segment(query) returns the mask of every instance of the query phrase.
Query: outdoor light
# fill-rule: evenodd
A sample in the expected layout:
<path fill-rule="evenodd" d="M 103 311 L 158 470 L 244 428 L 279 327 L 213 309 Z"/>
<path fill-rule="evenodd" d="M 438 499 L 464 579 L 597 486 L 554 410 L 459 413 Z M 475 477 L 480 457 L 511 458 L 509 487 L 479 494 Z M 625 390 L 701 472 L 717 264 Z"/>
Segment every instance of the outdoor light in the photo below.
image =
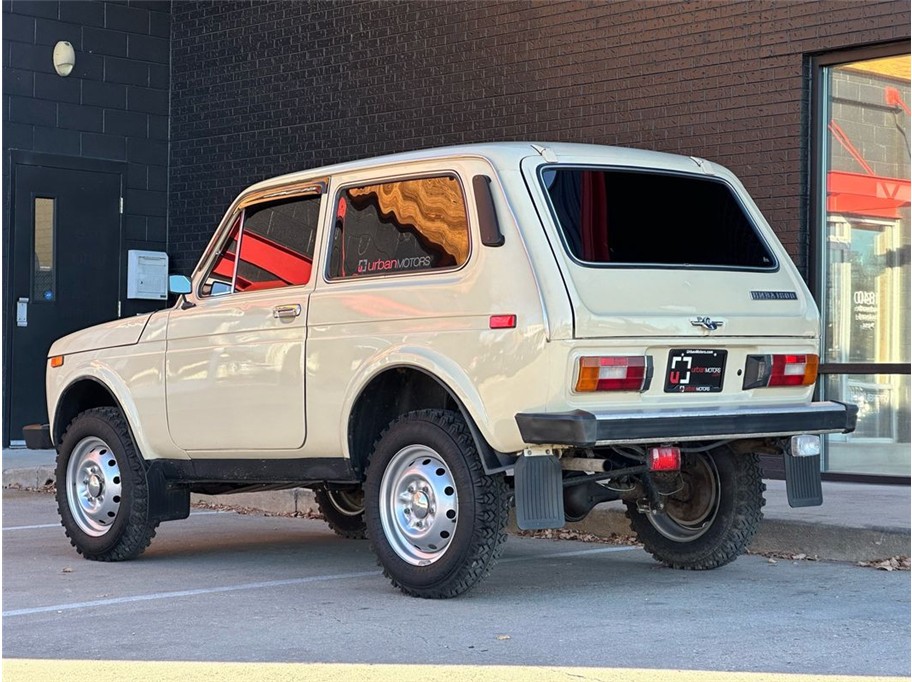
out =
<path fill-rule="evenodd" d="M 53 52 L 53 61 L 54 67 L 58 75 L 65 77 L 71 73 L 75 65 L 76 58 L 74 49 L 71 43 L 67 41 L 60 41 L 56 43 Z"/>

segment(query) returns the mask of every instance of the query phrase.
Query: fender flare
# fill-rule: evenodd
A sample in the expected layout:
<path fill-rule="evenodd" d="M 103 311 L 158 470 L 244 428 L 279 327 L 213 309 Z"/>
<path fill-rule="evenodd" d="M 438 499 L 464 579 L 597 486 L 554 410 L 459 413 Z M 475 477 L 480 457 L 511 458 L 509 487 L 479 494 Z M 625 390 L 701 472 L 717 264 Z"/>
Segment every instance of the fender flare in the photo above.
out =
<path fill-rule="evenodd" d="M 426 375 L 450 395 L 463 415 L 481 458 L 486 474 L 500 473 L 514 466 L 516 455 L 497 451 L 490 444 L 491 440 L 485 428 L 479 426 L 487 423 L 485 419 L 487 412 L 480 396 L 466 374 L 459 365 L 447 357 L 431 352 L 422 347 L 393 347 L 385 350 L 365 363 L 349 384 L 343 404 L 340 423 L 340 436 L 346 457 L 352 459 L 349 447 L 349 423 L 355 406 L 368 386 L 380 375 L 391 370 L 402 368 L 418 371 Z"/>

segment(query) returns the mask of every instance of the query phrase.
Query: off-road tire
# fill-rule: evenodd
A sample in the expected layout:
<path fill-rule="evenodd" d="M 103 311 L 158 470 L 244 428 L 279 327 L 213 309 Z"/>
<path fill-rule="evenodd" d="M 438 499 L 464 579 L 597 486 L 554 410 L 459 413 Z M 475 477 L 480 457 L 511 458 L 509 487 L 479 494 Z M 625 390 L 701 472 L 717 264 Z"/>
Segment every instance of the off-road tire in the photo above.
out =
<path fill-rule="evenodd" d="M 473 440 L 461 415 L 449 410 L 422 410 L 408 413 L 392 421 L 375 443 L 369 462 L 365 486 L 365 517 L 369 539 L 385 576 L 404 593 L 411 596 L 434 599 L 455 597 L 469 590 L 488 575 L 501 554 L 506 536 L 505 528 L 508 519 L 509 493 L 503 474 L 491 476 L 485 474 Z M 381 489 L 387 469 L 402 453 L 416 446 L 426 448 L 444 464 L 455 488 L 458 505 L 455 527 L 444 551 L 427 565 L 416 565 L 403 559 L 394 548 L 395 540 L 386 535 L 381 517 Z"/>
<path fill-rule="evenodd" d="M 646 514 L 638 512 L 635 501 L 627 501 L 627 516 L 638 539 L 656 560 L 671 568 L 691 570 L 709 570 L 728 564 L 745 552 L 756 532 L 762 519 L 763 493 L 766 487 L 762 480 L 758 456 L 754 454 L 736 454 L 725 446 L 699 456 L 710 458 L 718 477 L 718 507 L 707 529 L 698 537 L 688 540 L 672 540 L 661 533 Z"/>
<path fill-rule="evenodd" d="M 335 491 L 321 486 L 314 489 L 314 496 L 320 512 L 330 528 L 339 536 L 350 539 L 364 539 L 366 535 L 366 529 L 364 517 L 363 497 L 361 498 L 360 511 L 357 511 L 356 499 L 352 499 L 355 491 Z M 340 492 L 345 496 L 340 498 Z"/>
<path fill-rule="evenodd" d="M 111 406 L 86 410 L 75 417 L 64 434 L 58 452 L 56 470 L 58 511 L 62 524 L 71 543 L 86 559 L 100 561 L 121 561 L 135 558 L 146 549 L 154 536 L 158 523 L 149 519 L 150 500 L 144 463 L 135 446 L 127 424 L 119 409 Z M 95 437 L 107 445 L 119 468 L 121 492 L 119 509 L 109 528 L 100 536 L 89 535 L 81 529 L 69 506 L 68 495 L 75 494 L 67 478 L 68 464 L 76 446 L 85 439 Z"/>

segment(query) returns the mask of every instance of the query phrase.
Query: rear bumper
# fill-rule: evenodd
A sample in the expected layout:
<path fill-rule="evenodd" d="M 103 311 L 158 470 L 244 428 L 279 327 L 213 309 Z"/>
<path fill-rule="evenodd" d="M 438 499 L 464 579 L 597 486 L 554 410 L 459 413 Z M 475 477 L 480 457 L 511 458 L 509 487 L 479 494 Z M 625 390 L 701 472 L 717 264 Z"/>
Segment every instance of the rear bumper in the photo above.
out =
<path fill-rule="evenodd" d="M 704 408 L 651 411 L 635 411 L 608 413 L 594 413 L 581 410 L 559 413 L 517 414 L 515 418 L 525 443 L 582 446 L 591 446 L 611 444 L 686 441 L 712 439 L 787 436 L 799 434 L 847 433 L 855 430 L 858 407 L 854 405 L 831 401 L 806 404 L 765 407 L 733 408 Z"/>

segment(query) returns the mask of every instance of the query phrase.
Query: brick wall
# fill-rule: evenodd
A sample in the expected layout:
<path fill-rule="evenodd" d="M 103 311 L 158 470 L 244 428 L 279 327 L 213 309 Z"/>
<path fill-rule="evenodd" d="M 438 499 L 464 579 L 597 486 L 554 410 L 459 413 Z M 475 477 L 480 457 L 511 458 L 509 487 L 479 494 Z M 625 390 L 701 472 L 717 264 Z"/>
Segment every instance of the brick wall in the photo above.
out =
<path fill-rule="evenodd" d="M 198 2 L 173 4 L 171 246 L 176 264 L 189 271 L 228 203 L 245 185 L 263 177 L 325 163 L 428 146 L 489 140 L 534 139 L 614 144 L 703 156 L 729 166 L 741 177 L 799 264 L 806 258 L 801 229 L 806 200 L 805 110 L 807 97 L 805 54 L 909 37 L 909 4 L 903 0 L 755 2 L 436 2 Z"/>
<path fill-rule="evenodd" d="M 4 175 L 8 177 L 10 149 L 122 162 L 126 163 L 123 232 L 123 251 L 130 248 L 164 250 L 167 239 L 168 128 L 170 69 L 170 2 L 102 2 L 6 0 L 3 4 L 3 103 Z M 64 79 L 55 73 L 52 61 L 53 46 L 62 39 L 71 42 L 77 54 L 75 71 Z M 124 315 L 151 307 L 154 303 L 127 300 L 124 292 Z M 4 224 L 9 218 L 9 183 L 4 183 Z"/>

